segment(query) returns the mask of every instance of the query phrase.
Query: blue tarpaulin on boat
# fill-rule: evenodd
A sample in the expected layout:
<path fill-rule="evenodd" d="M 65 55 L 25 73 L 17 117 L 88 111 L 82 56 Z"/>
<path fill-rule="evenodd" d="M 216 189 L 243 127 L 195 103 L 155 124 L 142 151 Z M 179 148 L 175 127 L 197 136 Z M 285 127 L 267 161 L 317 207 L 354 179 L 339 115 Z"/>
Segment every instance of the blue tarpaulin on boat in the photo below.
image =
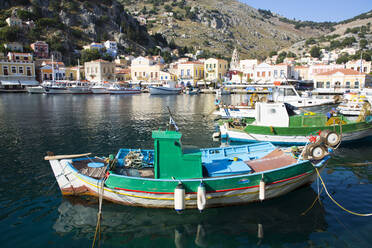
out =
<path fill-rule="evenodd" d="M 210 177 L 219 176 L 229 175 L 234 174 L 248 173 L 251 172 L 251 168 L 243 161 L 239 159 L 239 160 L 235 161 L 230 159 L 223 159 L 219 160 L 215 160 L 211 163 L 206 164 L 204 165 L 207 170 Z"/>
<path fill-rule="evenodd" d="M 17 80 L 1 80 L 1 84 L 4 85 L 20 85 L 19 81 Z"/>

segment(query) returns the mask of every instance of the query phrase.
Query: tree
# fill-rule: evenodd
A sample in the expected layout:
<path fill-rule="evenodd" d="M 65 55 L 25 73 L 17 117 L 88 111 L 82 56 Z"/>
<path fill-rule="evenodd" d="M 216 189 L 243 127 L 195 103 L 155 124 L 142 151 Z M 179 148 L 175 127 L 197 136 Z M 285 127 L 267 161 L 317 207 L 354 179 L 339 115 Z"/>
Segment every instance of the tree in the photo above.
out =
<path fill-rule="evenodd" d="M 346 53 L 342 53 L 341 56 L 340 55 L 336 61 L 337 64 L 342 64 L 347 63 L 350 59 L 348 54 Z"/>
<path fill-rule="evenodd" d="M 359 41 L 360 49 L 362 49 L 366 48 L 367 44 L 368 44 L 367 40 L 363 39 L 362 39 Z"/>
<path fill-rule="evenodd" d="M 101 58 L 101 55 L 99 51 L 97 50 L 99 49 L 86 49 L 81 52 L 81 59 L 83 63 L 86 62 L 87 62 Z"/>
<path fill-rule="evenodd" d="M 164 5 L 164 7 L 165 11 L 170 12 L 172 11 L 172 7 L 169 5 L 168 4 Z"/>
<path fill-rule="evenodd" d="M 281 52 L 278 56 L 276 62 L 276 64 L 278 64 L 282 63 L 287 56 L 287 53 L 285 52 Z"/>
<path fill-rule="evenodd" d="M 269 55 L 271 57 L 277 55 L 277 51 L 271 51 Z"/>
<path fill-rule="evenodd" d="M 313 46 L 310 51 L 311 56 L 314 58 L 320 58 L 321 54 L 320 49 L 318 46 Z"/>

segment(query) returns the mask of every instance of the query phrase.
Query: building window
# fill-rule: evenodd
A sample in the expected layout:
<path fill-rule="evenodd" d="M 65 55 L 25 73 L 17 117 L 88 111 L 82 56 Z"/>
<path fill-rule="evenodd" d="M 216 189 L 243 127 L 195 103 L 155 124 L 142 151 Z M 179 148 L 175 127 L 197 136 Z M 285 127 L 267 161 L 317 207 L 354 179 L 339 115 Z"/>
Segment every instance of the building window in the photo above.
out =
<path fill-rule="evenodd" d="M 271 76 L 271 72 L 269 70 L 268 75 L 270 78 Z"/>
<path fill-rule="evenodd" d="M 165 79 L 168 79 L 167 75 L 166 77 L 165 75 Z"/>
<path fill-rule="evenodd" d="M 27 61 L 28 59 L 28 57 L 24 57 L 24 60 Z"/>
<path fill-rule="evenodd" d="M 137 77 L 137 72 L 134 73 L 135 77 Z"/>
<path fill-rule="evenodd" d="M 114 73 L 114 68 L 112 68 L 112 73 Z"/>
<path fill-rule="evenodd" d="M 104 66 L 103 71 L 104 75 L 106 72 L 106 68 Z"/>
<path fill-rule="evenodd" d="M 199 75 L 202 76 L 202 70 L 200 68 L 199 73 Z"/>
<path fill-rule="evenodd" d="M 31 67 L 28 67 L 26 68 L 27 76 L 31 76 Z"/>
<path fill-rule="evenodd" d="M 317 82 L 317 88 L 324 88 L 324 82 Z"/>
<path fill-rule="evenodd" d="M 214 68 L 216 68 L 216 64 L 214 64 Z"/>
<path fill-rule="evenodd" d="M 364 67 L 364 68 L 363 72 L 367 72 L 367 67 Z"/>
<path fill-rule="evenodd" d="M 221 64 L 219 64 L 219 68 L 221 68 Z"/>
<path fill-rule="evenodd" d="M 16 66 L 11 66 L 11 70 L 12 74 L 16 74 L 17 73 Z"/>
<path fill-rule="evenodd" d="M 266 71 L 262 72 L 262 77 L 265 77 L 265 72 Z"/>
<path fill-rule="evenodd" d="M 330 82 L 328 80 L 326 83 L 326 88 L 330 88 Z"/>
<path fill-rule="evenodd" d="M 355 81 L 354 84 L 354 88 L 359 88 L 359 81 Z"/>
<path fill-rule="evenodd" d="M 260 77 L 260 72 L 257 72 L 257 77 Z"/>
<path fill-rule="evenodd" d="M 15 56 L 15 59 L 18 60 L 19 60 L 19 56 Z"/>
<path fill-rule="evenodd" d="M 187 76 L 190 76 L 190 69 L 187 69 Z"/>
<path fill-rule="evenodd" d="M 184 69 L 181 69 L 181 76 L 185 75 L 184 74 Z"/>
<path fill-rule="evenodd" d="M 278 71 L 276 70 L 274 70 L 274 77 L 276 78 L 278 75 Z"/>
<path fill-rule="evenodd" d="M 284 70 L 280 70 L 280 76 L 282 77 L 286 76 L 284 74 Z"/>
<path fill-rule="evenodd" d="M 350 88 L 350 82 L 348 80 L 346 83 L 346 88 Z"/>
<path fill-rule="evenodd" d="M 8 66 L 3 66 L 3 73 L 4 75 L 8 75 L 9 74 L 8 71 Z"/>
<path fill-rule="evenodd" d="M 195 76 L 199 75 L 198 74 L 198 70 L 196 68 L 195 72 Z"/>

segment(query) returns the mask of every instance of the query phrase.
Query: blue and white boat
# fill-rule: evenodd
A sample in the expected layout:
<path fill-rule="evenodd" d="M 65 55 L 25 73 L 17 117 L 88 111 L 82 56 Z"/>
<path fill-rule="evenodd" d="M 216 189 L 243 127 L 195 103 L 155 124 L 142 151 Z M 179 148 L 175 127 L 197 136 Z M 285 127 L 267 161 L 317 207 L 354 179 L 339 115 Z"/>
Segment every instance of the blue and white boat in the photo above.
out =
<path fill-rule="evenodd" d="M 176 87 L 176 83 L 172 81 L 168 81 L 170 82 L 167 82 L 161 86 L 149 86 L 149 91 L 151 95 L 174 95 L 179 94 L 182 90 L 182 88 L 178 87 Z"/>

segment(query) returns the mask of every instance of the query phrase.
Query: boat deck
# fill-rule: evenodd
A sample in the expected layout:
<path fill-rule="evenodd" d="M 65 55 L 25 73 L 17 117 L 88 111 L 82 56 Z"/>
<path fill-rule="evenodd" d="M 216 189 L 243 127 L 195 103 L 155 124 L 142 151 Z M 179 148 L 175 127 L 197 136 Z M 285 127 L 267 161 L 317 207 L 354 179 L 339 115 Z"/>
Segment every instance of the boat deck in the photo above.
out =
<path fill-rule="evenodd" d="M 297 160 L 292 156 L 288 153 L 283 152 L 283 150 L 279 149 L 275 149 L 275 150 L 263 157 L 259 159 L 244 162 L 254 171 L 252 172 L 261 172 L 269 170 L 277 169 L 283 167 L 296 163 L 297 163 Z"/>
<path fill-rule="evenodd" d="M 81 174 L 97 179 L 102 179 L 105 175 L 107 164 L 103 159 L 99 158 L 92 158 L 90 159 L 81 159 L 73 160 L 72 162 L 72 166 L 78 170 Z M 102 164 L 101 166 L 93 167 L 91 165 L 92 163 L 96 165 L 98 165 Z"/>

